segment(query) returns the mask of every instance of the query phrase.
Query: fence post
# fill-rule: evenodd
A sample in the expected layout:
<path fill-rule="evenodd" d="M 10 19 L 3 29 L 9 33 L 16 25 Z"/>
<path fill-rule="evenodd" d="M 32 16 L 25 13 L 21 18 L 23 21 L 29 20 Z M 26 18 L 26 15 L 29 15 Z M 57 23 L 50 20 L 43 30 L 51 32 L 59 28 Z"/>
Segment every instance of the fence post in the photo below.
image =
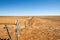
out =
<path fill-rule="evenodd" d="M 16 40 L 18 40 L 18 19 L 16 22 Z"/>

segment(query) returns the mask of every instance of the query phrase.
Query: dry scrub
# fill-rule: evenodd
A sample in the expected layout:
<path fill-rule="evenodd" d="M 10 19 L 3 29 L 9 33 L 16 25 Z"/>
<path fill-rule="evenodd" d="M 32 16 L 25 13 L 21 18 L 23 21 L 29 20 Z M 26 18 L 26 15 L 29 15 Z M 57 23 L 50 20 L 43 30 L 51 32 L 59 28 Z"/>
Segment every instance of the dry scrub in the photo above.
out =
<path fill-rule="evenodd" d="M 16 19 L 18 19 L 19 23 L 19 31 L 18 40 L 60 40 L 60 16 L 58 17 L 36 17 L 38 16 L 34 17 L 30 17 L 26 16 L 28 17 L 0 17 L 0 23 L 15 23 Z M 0 25 L 0 38 L 9 38 L 5 29 L 4 30 L 4 25 Z M 12 40 L 15 40 L 15 26 L 13 25 L 7 25 L 11 36 L 12 38 Z"/>

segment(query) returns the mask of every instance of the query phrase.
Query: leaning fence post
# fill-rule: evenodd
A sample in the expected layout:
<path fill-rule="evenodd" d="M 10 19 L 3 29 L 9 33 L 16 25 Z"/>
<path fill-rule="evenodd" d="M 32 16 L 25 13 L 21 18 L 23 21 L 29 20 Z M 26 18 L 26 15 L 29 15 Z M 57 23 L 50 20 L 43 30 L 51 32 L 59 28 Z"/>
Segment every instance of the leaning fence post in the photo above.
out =
<path fill-rule="evenodd" d="M 16 34 L 16 40 L 18 40 L 18 26 L 19 24 L 17 19 L 16 23 L 0 23 L 0 25 L 5 25 L 6 28 L 6 25 L 16 25 L 16 32 L 15 30 Z M 9 34 L 8 34 L 11 40 L 12 40 Z M 8 30 L 7 29 L 7 31 L 8 31 Z M 0 39 L 1 39 L 1 38 L 0 37 Z"/>

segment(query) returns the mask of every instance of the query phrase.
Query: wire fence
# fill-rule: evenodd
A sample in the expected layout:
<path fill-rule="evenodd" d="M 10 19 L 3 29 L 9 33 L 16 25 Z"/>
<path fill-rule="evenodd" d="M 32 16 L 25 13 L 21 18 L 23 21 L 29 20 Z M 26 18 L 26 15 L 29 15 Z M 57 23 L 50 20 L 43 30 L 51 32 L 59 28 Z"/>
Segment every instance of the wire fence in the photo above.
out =
<path fill-rule="evenodd" d="M 9 32 L 7 24 L 8 25 L 15 25 L 16 27 L 15 31 L 16 39 L 14 40 L 18 40 L 18 26 L 19 24 L 17 19 L 16 23 L 0 23 L 0 25 L 5 25 L 4 30 L 5 28 L 9 37 L 8 39 L 5 39 L 0 38 L 0 40 L 9 40 L 9 39 L 12 40 L 12 38 Z"/>

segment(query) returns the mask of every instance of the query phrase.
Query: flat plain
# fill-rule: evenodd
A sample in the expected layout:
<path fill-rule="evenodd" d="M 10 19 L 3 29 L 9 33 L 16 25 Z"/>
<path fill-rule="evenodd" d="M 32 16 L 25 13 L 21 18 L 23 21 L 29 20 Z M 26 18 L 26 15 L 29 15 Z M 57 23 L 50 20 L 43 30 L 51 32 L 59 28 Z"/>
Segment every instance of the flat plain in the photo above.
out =
<path fill-rule="evenodd" d="M 16 22 L 17 19 L 19 23 L 18 30 L 19 30 L 18 33 L 18 40 L 60 40 L 60 16 L 0 16 L 0 23 L 17 23 Z M 16 25 L 7 25 L 9 32 L 10 36 L 11 34 L 11 39 L 14 40 L 16 39 L 16 33 L 15 35 L 16 30 L 14 29 L 16 29 Z M 0 38 L 3 38 L 1 39 L 5 38 L 8 39 L 6 38 L 10 38 L 9 37 L 5 28 L 4 29 L 5 25 L 6 24 L 2 25 L 0 24 Z"/>

